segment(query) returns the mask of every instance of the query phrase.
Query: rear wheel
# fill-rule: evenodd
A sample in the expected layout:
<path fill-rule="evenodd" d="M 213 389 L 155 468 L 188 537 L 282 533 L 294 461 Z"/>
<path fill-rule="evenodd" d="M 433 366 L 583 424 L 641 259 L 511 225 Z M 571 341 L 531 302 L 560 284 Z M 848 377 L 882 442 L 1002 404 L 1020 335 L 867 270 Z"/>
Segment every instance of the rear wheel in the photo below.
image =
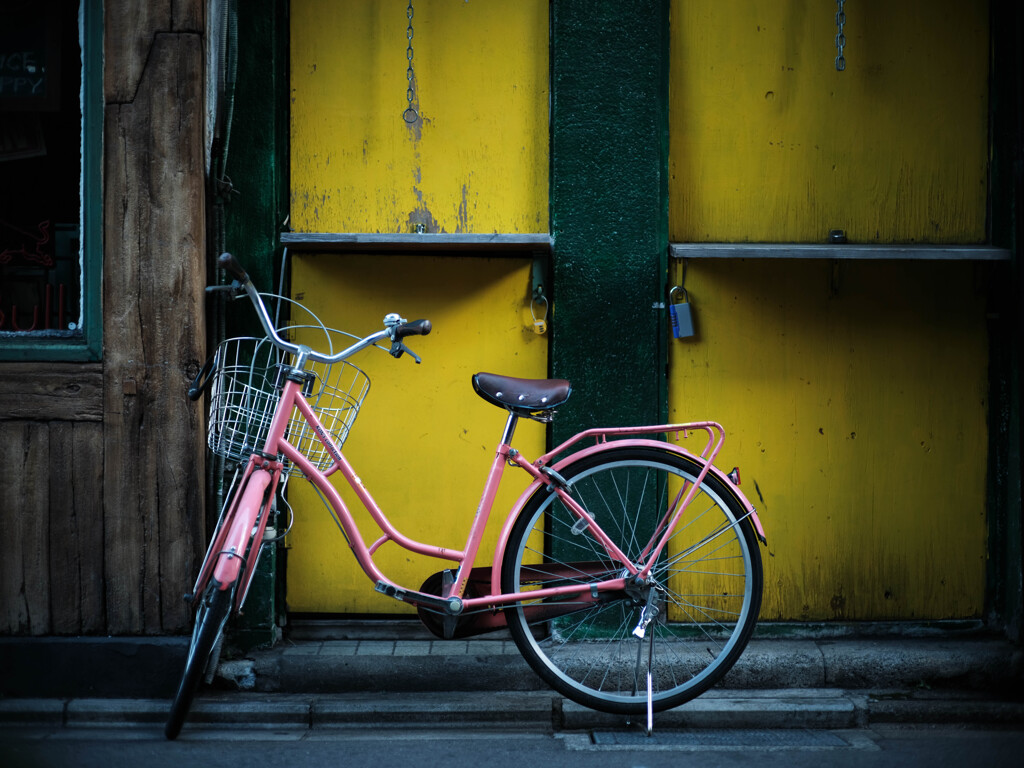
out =
<path fill-rule="evenodd" d="M 577 595 L 522 602 L 505 610 L 511 635 L 530 666 L 557 691 L 583 705 L 611 713 L 640 714 L 647 710 L 649 669 L 653 711 L 667 710 L 695 697 L 716 683 L 733 665 L 751 637 L 760 607 L 763 581 L 761 559 L 753 529 L 741 505 L 718 478 L 708 474 L 679 521 L 643 588 L 611 593 L 589 590 Z M 642 564 L 657 526 L 667 524 L 666 514 L 681 502 L 702 469 L 697 461 L 653 448 L 623 447 L 586 457 L 563 470 L 572 498 L 586 510 L 633 564 Z M 542 487 L 528 500 L 513 527 L 502 563 L 502 589 L 505 593 L 577 584 L 588 584 L 628 575 L 627 569 L 610 558 L 589 527 L 585 527 L 557 495 Z M 651 621 L 643 627 L 643 640 L 635 635 L 644 610 Z"/>
<path fill-rule="evenodd" d="M 206 671 L 212 652 L 222 633 L 232 606 L 234 591 L 233 587 L 218 589 L 216 584 L 211 581 L 204 592 L 197 608 L 195 625 L 184 670 L 165 728 L 165 738 L 173 740 L 178 736 L 189 711 L 200 680 Z"/>

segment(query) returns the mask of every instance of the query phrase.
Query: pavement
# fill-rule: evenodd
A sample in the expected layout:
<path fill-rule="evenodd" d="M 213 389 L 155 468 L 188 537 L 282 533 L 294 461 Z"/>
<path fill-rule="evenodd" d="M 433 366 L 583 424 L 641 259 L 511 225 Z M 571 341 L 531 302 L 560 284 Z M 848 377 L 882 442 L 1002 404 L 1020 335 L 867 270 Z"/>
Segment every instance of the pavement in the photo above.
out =
<path fill-rule="evenodd" d="M 469 640 L 436 641 L 422 629 L 387 622 L 353 631 L 296 631 L 271 648 L 220 661 L 214 683 L 197 697 L 189 723 L 261 727 L 460 726 L 575 730 L 623 726 L 626 720 L 584 708 L 547 689 L 523 661 L 511 640 L 498 634 Z M 654 717 L 658 728 L 864 728 L 879 723 L 997 725 L 1024 727 L 1024 649 L 997 636 L 976 632 L 898 633 L 836 636 L 810 631 L 777 637 L 755 638 L 723 682 L 692 702 Z M 184 661 L 186 638 L 0 638 L 0 726 L 94 727 L 159 725 L 163 722 Z"/>

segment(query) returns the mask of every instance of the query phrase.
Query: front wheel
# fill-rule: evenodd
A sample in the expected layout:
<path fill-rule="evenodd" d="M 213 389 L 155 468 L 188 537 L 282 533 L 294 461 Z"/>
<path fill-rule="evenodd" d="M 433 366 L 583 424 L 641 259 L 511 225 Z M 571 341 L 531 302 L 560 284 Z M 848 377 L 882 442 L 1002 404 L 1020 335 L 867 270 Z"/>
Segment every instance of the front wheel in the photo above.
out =
<path fill-rule="evenodd" d="M 178 736 L 189 710 L 201 678 L 205 672 L 213 650 L 222 633 L 232 607 L 234 592 L 233 587 L 220 589 L 212 580 L 204 592 L 197 608 L 195 624 L 186 663 L 178 689 L 174 699 L 165 729 L 166 738 L 172 740 Z"/>
<path fill-rule="evenodd" d="M 524 658 L 545 681 L 568 698 L 593 709 L 619 714 L 642 714 L 647 708 L 649 685 L 653 711 L 667 710 L 698 696 L 722 678 L 742 653 L 753 631 L 760 607 L 763 581 L 761 560 L 753 528 L 738 500 L 717 477 L 708 474 L 677 523 L 643 590 L 633 589 L 612 593 L 588 589 L 579 594 L 522 602 L 505 610 L 510 632 Z M 617 447 L 579 460 L 563 470 L 572 498 L 583 507 L 633 564 L 643 565 L 650 550 L 649 542 L 689 490 L 702 469 L 698 461 L 651 447 Z M 629 575 L 558 496 L 542 486 L 526 503 L 513 526 L 502 563 L 502 590 L 506 593 L 603 581 Z M 638 637 L 643 615 L 648 619 Z"/>

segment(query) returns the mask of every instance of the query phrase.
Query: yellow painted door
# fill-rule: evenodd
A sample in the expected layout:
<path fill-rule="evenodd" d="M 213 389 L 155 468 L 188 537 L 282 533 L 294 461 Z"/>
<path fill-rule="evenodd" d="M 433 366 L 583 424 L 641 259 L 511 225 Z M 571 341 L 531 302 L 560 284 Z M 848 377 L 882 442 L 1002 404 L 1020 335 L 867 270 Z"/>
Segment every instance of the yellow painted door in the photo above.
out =
<path fill-rule="evenodd" d="M 370 392 L 344 449 L 365 484 L 390 519 L 407 537 L 461 550 L 505 422 L 505 412 L 484 402 L 472 391 L 470 378 L 477 371 L 501 372 L 522 377 L 545 377 L 547 362 L 547 339 L 532 332 L 529 309 L 530 262 L 518 259 L 446 258 L 421 256 L 367 256 L 305 255 L 293 257 L 294 294 L 310 307 L 318 307 L 325 323 L 364 335 L 380 327 L 384 313 L 397 310 L 409 319 L 430 318 L 435 328 L 429 336 L 409 338 L 408 345 L 424 359 L 418 366 L 407 356 L 397 360 L 377 349 L 366 350 L 355 363 L 371 377 Z M 307 482 L 295 480 L 289 487 L 289 499 L 297 511 L 296 524 L 288 540 L 288 609 L 299 612 L 386 613 L 410 610 L 403 604 L 377 595 L 347 549 L 343 537 Z M 416 589 L 431 574 L 453 564 L 409 554 L 392 543 L 382 547 L 377 560 L 385 574 L 398 583 Z M 527 483 L 525 473 L 509 469 L 495 508 L 498 523 Z M 540 424 L 525 421 L 517 430 L 515 445 L 529 456 L 543 453 L 545 432 Z M 368 546 L 381 535 L 341 478 L 335 482 L 356 517 Z M 493 525 L 481 551 L 481 565 L 490 565 L 498 527 Z"/>
<path fill-rule="evenodd" d="M 548 232 L 547 3 L 541 0 L 477 2 L 416 0 L 413 21 L 413 103 L 418 119 L 406 123 L 408 23 L 405 2 L 361 0 L 293 0 L 291 4 L 291 226 L 297 232 L 430 233 L 529 233 Z M 370 349 L 356 361 L 372 378 L 370 392 L 344 450 L 387 516 L 407 537 L 461 549 L 504 424 L 504 412 L 480 400 L 471 390 L 471 374 L 483 370 L 523 377 L 547 376 L 547 338 L 534 333 L 530 302 L 532 260 L 525 258 L 410 254 L 292 254 L 292 291 L 329 325 L 362 335 L 378 329 L 386 311 L 433 321 L 432 335 L 408 340 L 423 360 L 422 366 Z M 288 540 L 287 601 L 289 611 L 354 614 L 406 613 L 409 606 L 375 594 L 320 501 L 303 481 L 294 481 L 287 490 L 298 515 Z M 412 588 L 451 563 L 410 555 L 391 543 L 381 548 L 377 562 L 390 578 Z M 540 424 L 520 424 L 515 443 L 526 454 L 542 453 L 546 435 Z M 499 519 L 526 483 L 523 474 L 510 469 L 495 509 Z M 379 536 L 351 492 L 345 498 L 371 544 Z M 493 526 L 481 549 L 480 564 L 490 564 L 498 527 Z"/>
<path fill-rule="evenodd" d="M 741 467 L 744 490 L 758 509 L 767 534 L 763 620 L 917 620 L 981 617 L 984 603 L 986 551 L 987 353 L 983 296 L 972 286 L 976 267 L 969 264 L 922 265 L 876 261 L 844 263 L 835 275 L 829 261 L 709 260 L 690 263 L 687 284 L 696 315 L 697 337 L 670 342 L 670 409 L 672 420 L 718 419 L 728 435 L 719 465 Z"/>
<path fill-rule="evenodd" d="M 685 278 L 698 335 L 670 342 L 670 408 L 673 419 L 721 419 L 728 436 L 720 464 L 741 466 L 745 490 L 759 510 L 768 534 L 762 619 L 807 620 L 944 619 L 982 616 L 985 590 L 988 346 L 985 313 L 985 267 L 968 263 L 800 260 L 690 259 Z M 672 6 L 670 240 L 677 242 L 824 242 L 830 229 L 844 229 L 852 243 L 974 243 L 986 240 L 988 4 L 951 1 L 846 4 L 846 71 L 835 69 L 835 3 L 803 1 L 674 0 Z"/>
<path fill-rule="evenodd" d="M 548 3 L 541 0 L 492 0 L 470 3 L 447 0 L 416 0 L 413 22 L 413 102 L 419 118 L 410 124 L 403 119 L 409 86 L 406 3 L 395 0 L 292 0 L 291 5 L 291 226 L 295 231 L 409 233 L 421 226 L 426 233 L 527 233 L 548 231 Z"/>
<path fill-rule="evenodd" d="M 971 243 L 985 240 L 988 106 L 988 3 L 956 0 L 904 0 L 888 3 L 847 2 L 845 71 L 835 70 L 836 3 L 817 0 L 673 0 L 671 8 L 670 137 L 670 240 L 677 242 L 824 242 L 830 230 L 843 229 L 852 243 Z"/>

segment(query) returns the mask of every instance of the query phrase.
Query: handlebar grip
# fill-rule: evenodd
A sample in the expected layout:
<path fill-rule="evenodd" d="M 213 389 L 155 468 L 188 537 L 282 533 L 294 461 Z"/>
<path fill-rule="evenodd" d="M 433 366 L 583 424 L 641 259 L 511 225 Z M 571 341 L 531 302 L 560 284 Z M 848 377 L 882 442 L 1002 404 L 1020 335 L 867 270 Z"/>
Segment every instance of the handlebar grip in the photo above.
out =
<path fill-rule="evenodd" d="M 218 266 L 234 275 L 240 280 L 243 285 L 249 282 L 249 276 L 234 255 L 225 251 L 218 258 Z"/>
<path fill-rule="evenodd" d="M 428 335 L 432 329 L 431 321 L 427 319 L 421 319 L 397 325 L 394 330 L 394 340 L 398 340 L 407 336 L 416 335 Z"/>

